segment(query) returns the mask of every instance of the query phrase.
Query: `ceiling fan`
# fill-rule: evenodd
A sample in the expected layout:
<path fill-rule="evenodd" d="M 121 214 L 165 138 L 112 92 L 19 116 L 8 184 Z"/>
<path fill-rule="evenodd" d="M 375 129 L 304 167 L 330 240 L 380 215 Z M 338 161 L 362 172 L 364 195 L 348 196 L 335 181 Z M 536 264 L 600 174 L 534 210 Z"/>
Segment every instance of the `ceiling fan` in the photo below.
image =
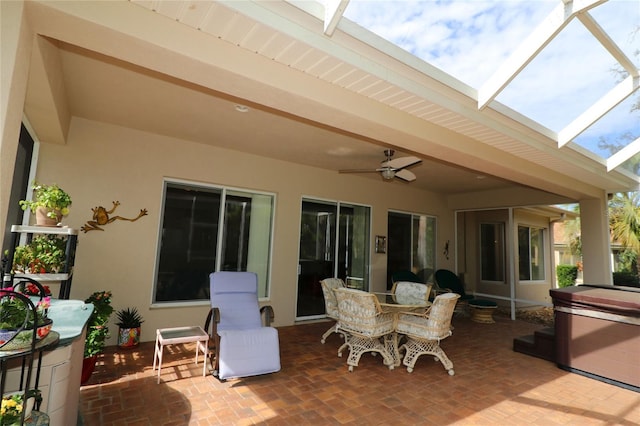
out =
<path fill-rule="evenodd" d="M 394 178 L 398 178 L 408 182 L 414 181 L 416 178 L 415 174 L 408 170 L 406 168 L 422 162 L 422 160 L 413 156 L 401 157 L 393 159 L 392 158 L 395 152 L 393 149 L 388 149 L 383 152 L 387 159 L 381 162 L 381 167 L 374 169 L 355 169 L 339 170 L 339 173 L 361 173 L 380 172 L 382 176 L 385 180 L 391 180 Z"/>

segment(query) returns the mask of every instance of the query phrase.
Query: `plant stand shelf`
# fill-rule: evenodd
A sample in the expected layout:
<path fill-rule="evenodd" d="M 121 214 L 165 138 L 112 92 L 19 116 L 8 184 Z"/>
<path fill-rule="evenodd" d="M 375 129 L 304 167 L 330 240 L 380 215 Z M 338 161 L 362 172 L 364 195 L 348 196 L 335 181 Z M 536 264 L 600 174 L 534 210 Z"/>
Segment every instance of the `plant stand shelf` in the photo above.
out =
<path fill-rule="evenodd" d="M 16 248 L 20 242 L 19 240 L 21 235 L 25 236 L 27 242 L 31 240 L 34 234 L 56 235 L 66 237 L 66 246 L 65 251 L 66 259 L 64 267 L 60 273 L 42 274 L 30 274 L 18 273 L 19 277 L 31 278 L 39 282 L 60 282 L 58 299 L 69 299 L 75 258 L 78 234 L 78 230 L 66 226 L 58 227 L 13 225 L 11 228 L 13 238 L 7 261 L 7 269 L 12 270 L 13 261 Z"/>

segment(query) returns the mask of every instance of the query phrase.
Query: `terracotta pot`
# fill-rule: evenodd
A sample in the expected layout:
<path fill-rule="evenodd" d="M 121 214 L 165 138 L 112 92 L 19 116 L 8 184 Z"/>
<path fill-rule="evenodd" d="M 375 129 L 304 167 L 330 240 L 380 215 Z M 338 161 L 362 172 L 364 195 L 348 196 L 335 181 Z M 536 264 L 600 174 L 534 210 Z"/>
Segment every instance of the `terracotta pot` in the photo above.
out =
<path fill-rule="evenodd" d="M 81 385 L 85 385 L 89 380 L 95 368 L 97 360 L 97 355 L 92 356 L 83 359 L 83 362 L 81 376 Z"/>
<path fill-rule="evenodd" d="M 54 210 L 56 217 L 54 218 L 47 216 L 47 213 L 52 210 L 44 207 L 36 207 L 36 225 L 41 226 L 58 226 L 62 219 L 62 215 L 60 210 Z"/>
<path fill-rule="evenodd" d="M 136 328 L 120 328 L 118 335 L 118 346 L 121 348 L 131 348 L 135 347 L 139 345 L 140 340 L 141 326 Z"/>

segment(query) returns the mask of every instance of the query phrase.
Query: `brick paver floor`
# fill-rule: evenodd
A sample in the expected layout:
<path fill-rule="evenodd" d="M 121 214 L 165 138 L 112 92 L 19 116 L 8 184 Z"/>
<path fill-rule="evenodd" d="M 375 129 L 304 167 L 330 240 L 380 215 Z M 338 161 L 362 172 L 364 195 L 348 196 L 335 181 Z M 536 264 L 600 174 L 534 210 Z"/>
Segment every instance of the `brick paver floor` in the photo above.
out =
<path fill-rule="evenodd" d="M 512 351 L 513 338 L 530 333 L 543 326 L 496 316 L 496 324 L 480 324 L 458 316 L 454 320 L 454 334 L 442 342 L 442 346 L 454 364 L 455 376 L 448 376 L 442 365 L 426 355 L 419 359 L 412 374 L 403 367 L 390 371 L 382 363 L 382 357 L 365 354 L 353 372 L 347 372 L 346 355 L 336 357 L 341 339 L 334 333 L 323 346 L 319 338 L 330 325 L 327 321 L 279 328 L 282 370 L 276 374 L 221 382 L 210 375 L 203 377 L 201 367 L 193 364 L 194 348 L 192 344 L 167 346 L 160 385 L 152 372 L 153 342 L 145 342 L 132 351 L 109 347 L 101 356 L 91 381 L 81 389 L 81 418 L 85 426 L 200 425 L 524 425 L 640 425 L 640 393 L 561 370 L 553 363 Z"/>

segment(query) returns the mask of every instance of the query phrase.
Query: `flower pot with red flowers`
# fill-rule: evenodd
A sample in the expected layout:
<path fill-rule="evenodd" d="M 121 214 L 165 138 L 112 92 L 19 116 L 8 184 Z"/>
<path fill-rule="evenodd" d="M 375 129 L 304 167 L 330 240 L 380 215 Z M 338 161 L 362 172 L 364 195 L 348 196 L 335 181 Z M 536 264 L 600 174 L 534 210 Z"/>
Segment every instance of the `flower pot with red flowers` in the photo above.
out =
<path fill-rule="evenodd" d="M 95 367 L 98 355 L 103 352 L 106 340 L 109 336 L 109 329 L 107 325 L 109 318 L 113 311 L 111 304 L 111 299 L 112 293 L 109 291 L 96 291 L 84 302 L 94 304 L 94 309 L 88 321 L 84 352 L 83 371 L 81 377 L 81 384 L 88 382 Z"/>
<path fill-rule="evenodd" d="M 21 292 L 25 289 L 21 283 L 13 287 L 4 288 L 0 290 L 0 351 L 14 351 L 27 349 L 48 335 L 52 327 L 53 321 L 46 316 L 50 305 L 50 297 L 45 297 L 43 288 L 39 286 L 40 301 L 34 302 Z"/>
<path fill-rule="evenodd" d="M 47 234 L 35 235 L 28 244 L 16 247 L 13 259 L 13 266 L 12 270 L 14 274 L 34 274 L 57 273 L 64 270 L 66 259 L 66 239 L 57 235 Z"/>

